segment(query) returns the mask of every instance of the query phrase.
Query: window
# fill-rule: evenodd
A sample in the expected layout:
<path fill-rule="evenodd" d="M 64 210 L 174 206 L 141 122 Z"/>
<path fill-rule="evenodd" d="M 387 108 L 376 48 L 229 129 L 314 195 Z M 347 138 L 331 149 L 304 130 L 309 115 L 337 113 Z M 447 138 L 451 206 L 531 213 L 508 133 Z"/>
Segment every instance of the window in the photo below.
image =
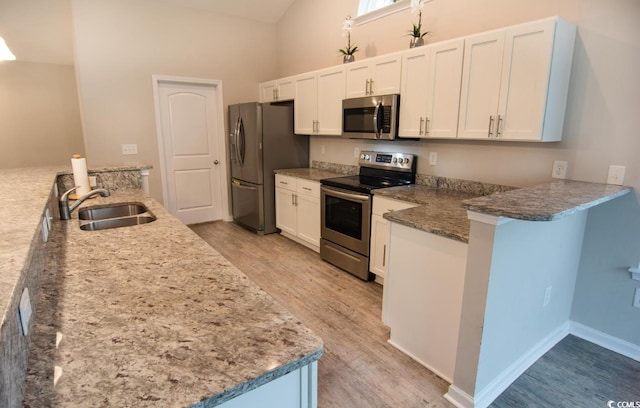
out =
<path fill-rule="evenodd" d="M 369 21 L 374 20 L 410 7 L 410 0 L 359 0 L 358 15 L 354 20 L 355 24 L 361 24 Z"/>

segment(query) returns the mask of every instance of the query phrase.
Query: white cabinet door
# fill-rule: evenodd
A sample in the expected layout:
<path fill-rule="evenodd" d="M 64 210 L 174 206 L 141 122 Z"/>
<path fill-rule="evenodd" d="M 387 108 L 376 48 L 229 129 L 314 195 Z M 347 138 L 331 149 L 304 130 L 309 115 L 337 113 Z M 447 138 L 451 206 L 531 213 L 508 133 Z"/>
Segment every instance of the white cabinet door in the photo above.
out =
<path fill-rule="evenodd" d="M 352 98 L 373 95 L 395 94 L 400 92 L 400 83 L 402 58 L 400 54 L 393 54 L 367 60 L 362 62 L 347 64 L 346 81 L 346 98 Z"/>
<path fill-rule="evenodd" d="M 293 235 L 296 235 L 297 225 L 297 214 L 295 204 L 295 193 L 283 188 L 278 187 L 275 189 L 276 211 L 276 226 L 283 231 Z"/>
<path fill-rule="evenodd" d="M 288 77 L 282 78 L 277 80 L 277 84 L 276 99 L 279 101 L 293 100 L 295 95 L 295 77 Z"/>
<path fill-rule="evenodd" d="M 373 214 L 371 221 L 371 233 L 370 256 L 370 271 L 383 279 L 385 277 L 386 265 L 388 257 L 388 222 L 380 215 Z"/>
<path fill-rule="evenodd" d="M 431 54 L 429 61 L 429 67 L 426 93 L 427 101 L 427 109 L 423 132 L 423 137 L 440 138 L 457 138 L 457 133 L 463 58 L 464 43 L 463 39 L 444 42 L 429 46 Z"/>
<path fill-rule="evenodd" d="M 458 137 L 468 139 L 488 139 L 494 137 L 501 78 L 502 60 L 505 32 L 497 31 L 465 38 L 464 58 L 459 119 L 458 128 Z"/>
<path fill-rule="evenodd" d="M 496 125 L 496 137 L 507 140 L 539 140 L 542 133 L 553 47 L 555 20 L 545 20 L 537 23 L 518 26 L 507 30 L 505 40 L 504 60 L 502 68 L 503 73 L 500 88 L 500 97 L 498 105 L 498 115 Z"/>
<path fill-rule="evenodd" d="M 370 73 L 370 68 L 368 62 L 355 62 L 347 64 L 346 69 L 346 91 L 345 89 L 346 98 L 352 98 L 365 96 L 369 93 Z"/>
<path fill-rule="evenodd" d="M 401 65 L 402 59 L 400 54 L 392 54 L 392 55 L 375 58 L 371 64 L 371 83 L 370 88 L 371 94 L 376 95 L 396 94 L 400 92 L 401 74 Z"/>
<path fill-rule="evenodd" d="M 341 66 L 317 72 L 317 133 L 324 135 L 342 135 L 342 101 L 345 96 L 345 68 Z"/>
<path fill-rule="evenodd" d="M 401 88 L 400 109 L 399 128 L 398 135 L 401 137 L 422 137 L 427 109 L 427 88 L 429 61 L 431 53 L 428 47 L 418 47 L 404 53 L 402 63 Z"/>
<path fill-rule="evenodd" d="M 315 72 L 298 76 L 295 80 L 294 113 L 294 129 L 296 134 L 310 135 L 315 133 L 317 112 L 317 77 Z"/>
<path fill-rule="evenodd" d="M 320 242 L 320 198 L 304 194 L 296 194 L 297 214 L 297 237 L 319 248 Z"/>
<path fill-rule="evenodd" d="M 276 79 L 271 81 L 263 82 L 259 84 L 259 92 L 260 90 L 259 101 L 260 103 L 271 102 L 275 100 L 276 91 L 277 87 L 277 83 Z"/>

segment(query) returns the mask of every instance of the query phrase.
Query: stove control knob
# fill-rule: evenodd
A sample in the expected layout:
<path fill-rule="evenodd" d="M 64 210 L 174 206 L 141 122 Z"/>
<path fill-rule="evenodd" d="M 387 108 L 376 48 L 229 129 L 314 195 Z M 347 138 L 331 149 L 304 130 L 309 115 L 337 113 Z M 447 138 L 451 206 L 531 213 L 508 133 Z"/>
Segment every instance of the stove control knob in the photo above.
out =
<path fill-rule="evenodd" d="M 409 162 L 409 158 L 405 158 L 404 161 L 405 164 L 408 164 Z"/>
<path fill-rule="evenodd" d="M 397 158 L 393 158 L 393 162 L 394 164 L 398 162 L 398 159 Z"/>
<path fill-rule="evenodd" d="M 360 157 L 361 160 L 364 160 L 365 158 L 365 154 L 361 154 Z"/>

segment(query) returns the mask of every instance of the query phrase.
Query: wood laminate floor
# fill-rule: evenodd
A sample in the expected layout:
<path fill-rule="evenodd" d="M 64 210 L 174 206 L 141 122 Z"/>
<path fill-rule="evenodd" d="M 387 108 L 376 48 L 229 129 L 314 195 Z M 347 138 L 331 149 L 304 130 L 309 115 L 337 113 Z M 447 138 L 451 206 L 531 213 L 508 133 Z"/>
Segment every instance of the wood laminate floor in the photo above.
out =
<path fill-rule="evenodd" d="M 287 308 L 325 341 L 325 353 L 319 362 L 318 408 L 357 408 L 380 407 L 406 408 L 431 407 L 453 407 L 443 396 L 449 384 L 387 343 L 390 331 L 381 322 L 382 287 L 377 284 L 364 282 L 321 260 L 318 254 L 278 234 L 258 236 L 232 223 L 216 222 L 190 226 L 193 230 L 237 267 Z M 611 352 L 569 335 L 528 370 L 491 405 L 496 408 L 513 407 L 605 407 L 608 400 L 640 401 L 640 363 Z"/>

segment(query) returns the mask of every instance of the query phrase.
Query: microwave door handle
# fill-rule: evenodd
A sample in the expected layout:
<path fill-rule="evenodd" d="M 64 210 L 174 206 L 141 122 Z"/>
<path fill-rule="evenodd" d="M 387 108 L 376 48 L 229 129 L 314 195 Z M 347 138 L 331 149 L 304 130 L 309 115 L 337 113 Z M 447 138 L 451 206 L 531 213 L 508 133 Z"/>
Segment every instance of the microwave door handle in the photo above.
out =
<path fill-rule="evenodd" d="M 379 122 L 378 118 L 379 118 L 380 109 L 382 106 L 382 102 L 380 101 L 379 100 L 375 108 L 373 118 L 373 127 L 376 138 L 379 139 L 381 136 L 381 130 L 378 124 Z"/>

